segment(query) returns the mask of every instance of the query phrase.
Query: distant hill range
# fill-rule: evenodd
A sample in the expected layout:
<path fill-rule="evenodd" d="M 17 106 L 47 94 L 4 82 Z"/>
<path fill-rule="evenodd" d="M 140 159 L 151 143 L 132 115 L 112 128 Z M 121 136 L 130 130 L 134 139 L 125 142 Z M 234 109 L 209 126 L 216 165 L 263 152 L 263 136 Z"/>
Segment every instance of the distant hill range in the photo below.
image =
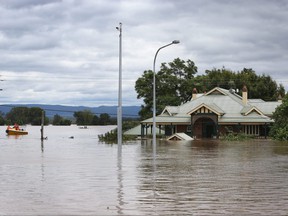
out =
<path fill-rule="evenodd" d="M 9 112 L 13 107 L 39 107 L 45 111 L 47 117 L 52 117 L 57 114 L 63 117 L 73 117 L 74 112 L 86 110 L 90 110 L 93 114 L 98 115 L 105 113 L 109 114 L 112 117 L 117 117 L 117 106 L 102 106 L 96 107 L 76 106 L 72 106 L 54 105 L 32 104 L 5 104 L 1 105 L 0 103 L 0 111 L 5 114 Z M 141 108 L 140 106 L 123 106 L 122 108 L 122 112 L 123 118 L 138 118 L 139 116 L 138 114 Z"/>

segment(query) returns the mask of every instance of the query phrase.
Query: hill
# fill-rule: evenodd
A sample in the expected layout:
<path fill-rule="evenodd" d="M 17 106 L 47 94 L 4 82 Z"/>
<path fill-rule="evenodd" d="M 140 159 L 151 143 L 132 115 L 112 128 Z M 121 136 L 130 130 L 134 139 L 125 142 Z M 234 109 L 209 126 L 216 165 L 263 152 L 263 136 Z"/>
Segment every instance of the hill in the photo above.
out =
<path fill-rule="evenodd" d="M 73 117 L 74 112 L 86 110 L 89 110 L 96 115 L 99 115 L 103 113 L 107 113 L 108 114 L 112 117 L 116 117 L 117 115 L 117 106 L 101 106 L 97 107 L 75 106 L 71 106 L 55 105 L 33 104 L 2 104 L 4 105 L 0 105 L 0 112 L 4 113 L 5 114 L 9 112 L 13 107 L 30 107 L 28 108 L 35 107 L 39 107 L 45 111 L 47 117 L 52 117 L 57 114 L 63 117 Z M 141 107 L 139 106 L 123 106 L 122 108 L 123 118 L 127 117 L 128 118 L 137 118 L 139 117 L 138 112 L 139 112 Z"/>

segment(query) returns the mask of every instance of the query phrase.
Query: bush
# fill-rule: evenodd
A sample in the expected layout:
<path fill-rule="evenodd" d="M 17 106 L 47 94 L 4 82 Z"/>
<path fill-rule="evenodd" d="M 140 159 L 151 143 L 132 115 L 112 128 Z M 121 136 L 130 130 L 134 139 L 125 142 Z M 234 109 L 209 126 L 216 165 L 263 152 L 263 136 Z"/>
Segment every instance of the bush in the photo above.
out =
<path fill-rule="evenodd" d="M 100 142 L 103 142 L 111 144 L 116 144 L 118 140 L 118 136 L 117 129 L 113 129 L 115 130 L 112 130 L 108 132 L 103 135 L 98 135 L 98 137 Z M 125 142 L 129 141 L 134 140 L 138 137 L 137 136 L 127 135 L 122 135 L 122 141 Z"/>
<path fill-rule="evenodd" d="M 253 136 L 242 133 L 236 134 L 229 133 L 231 134 L 229 134 L 223 137 L 224 140 L 231 141 L 241 141 L 248 140 L 254 138 Z"/>
<path fill-rule="evenodd" d="M 108 132 L 103 135 L 98 135 L 100 142 L 113 143 L 117 143 L 118 139 L 118 133 L 117 128 Z M 138 125 L 140 123 L 137 121 L 124 121 L 122 127 L 123 131 L 126 131 Z M 130 135 L 126 135 L 122 134 L 122 141 L 125 142 L 132 140 L 134 140 L 138 137 L 136 136 Z"/>
<path fill-rule="evenodd" d="M 273 138 L 280 141 L 288 141 L 288 126 L 284 126 L 286 127 L 278 128 L 276 129 L 273 134 Z"/>

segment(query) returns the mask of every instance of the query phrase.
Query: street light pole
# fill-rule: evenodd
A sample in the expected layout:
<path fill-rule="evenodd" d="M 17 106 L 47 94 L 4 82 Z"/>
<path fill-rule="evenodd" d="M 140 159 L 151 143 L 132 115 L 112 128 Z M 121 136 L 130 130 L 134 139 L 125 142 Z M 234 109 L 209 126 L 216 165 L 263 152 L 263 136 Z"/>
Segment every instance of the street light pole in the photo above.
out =
<path fill-rule="evenodd" d="M 122 24 L 120 21 L 119 25 L 120 26 L 115 28 L 120 32 L 119 37 L 119 82 L 118 99 L 117 118 L 117 129 L 118 147 L 118 155 L 121 155 L 122 149 Z"/>
<path fill-rule="evenodd" d="M 177 44 L 181 42 L 179 40 L 175 40 L 170 43 L 159 48 L 156 53 L 154 58 L 153 67 L 153 127 L 152 131 L 153 135 L 153 139 L 152 143 L 153 147 L 153 155 L 156 156 L 156 85 L 155 66 L 156 60 L 158 53 L 160 50 L 173 44 Z"/>

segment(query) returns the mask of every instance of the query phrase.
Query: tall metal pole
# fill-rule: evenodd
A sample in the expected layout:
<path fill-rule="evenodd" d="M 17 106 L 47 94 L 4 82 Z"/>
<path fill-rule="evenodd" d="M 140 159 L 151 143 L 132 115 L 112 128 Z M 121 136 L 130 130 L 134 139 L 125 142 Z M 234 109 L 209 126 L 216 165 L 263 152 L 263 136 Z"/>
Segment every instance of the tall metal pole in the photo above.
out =
<path fill-rule="evenodd" d="M 41 140 L 45 139 L 44 138 L 44 114 L 45 116 L 44 110 L 42 110 L 41 121 L 41 130 L 40 128 L 41 134 Z"/>
<path fill-rule="evenodd" d="M 153 139 L 152 143 L 153 147 L 153 155 L 155 158 L 156 154 L 156 75 L 155 69 L 156 59 L 159 51 L 164 48 L 173 44 L 177 44 L 181 42 L 177 40 L 175 40 L 170 43 L 159 48 L 156 53 L 154 58 L 153 67 L 153 129 L 152 127 Z"/>
<path fill-rule="evenodd" d="M 120 21 L 119 26 L 120 27 L 116 27 L 117 31 L 118 29 L 120 33 L 119 36 L 119 84 L 118 97 L 118 101 L 117 118 L 117 129 L 118 147 L 118 155 L 121 155 L 122 149 L 122 24 Z"/>

